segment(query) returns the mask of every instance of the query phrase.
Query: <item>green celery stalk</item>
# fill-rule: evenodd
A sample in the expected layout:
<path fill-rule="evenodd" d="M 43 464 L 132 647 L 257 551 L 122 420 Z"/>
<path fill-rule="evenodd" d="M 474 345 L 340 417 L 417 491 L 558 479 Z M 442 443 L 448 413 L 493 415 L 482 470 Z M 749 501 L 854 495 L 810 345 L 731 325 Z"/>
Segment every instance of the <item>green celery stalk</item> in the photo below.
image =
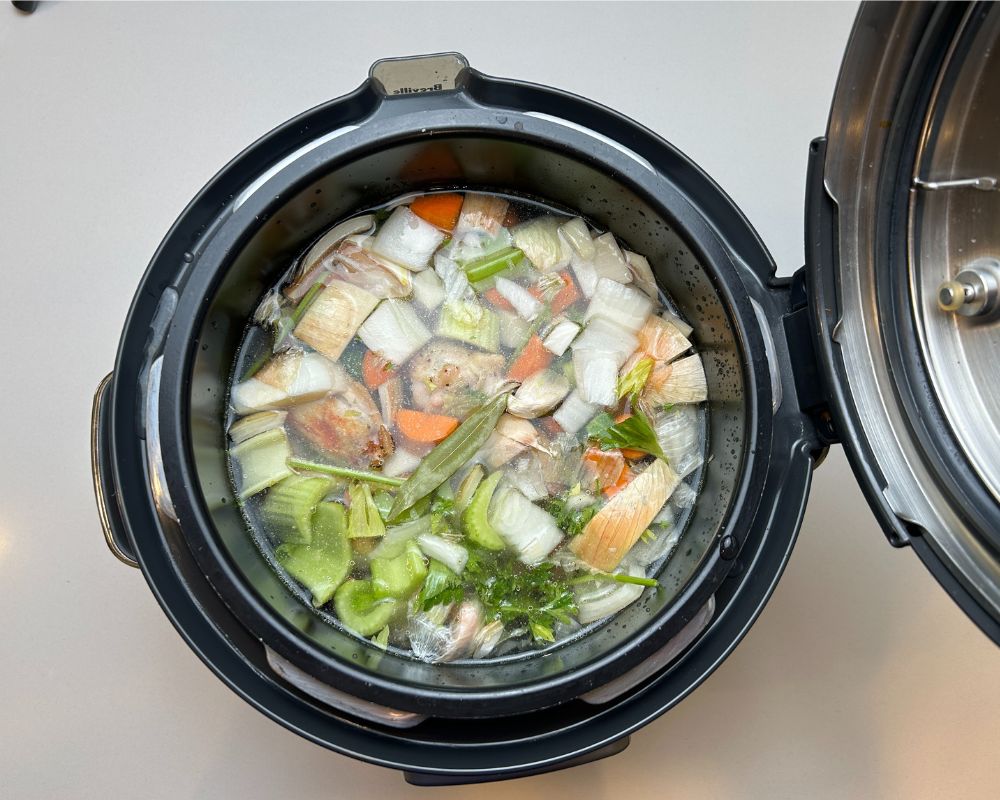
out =
<path fill-rule="evenodd" d="M 287 463 L 291 467 L 298 470 L 321 473 L 363 481 L 370 483 L 375 483 L 393 486 L 401 486 L 405 481 L 401 479 L 355 469 L 319 463 L 297 458 L 290 458 Z"/>
<path fill-rule="evenodd" d="M 522 251 L 514 247 L 508 247 L 501 250 L 487 255 L 467 263 L 463 267 L 470 282 L 477 282 L 483 280 L 519 263 L 523 259 L 524 255 Z"/>

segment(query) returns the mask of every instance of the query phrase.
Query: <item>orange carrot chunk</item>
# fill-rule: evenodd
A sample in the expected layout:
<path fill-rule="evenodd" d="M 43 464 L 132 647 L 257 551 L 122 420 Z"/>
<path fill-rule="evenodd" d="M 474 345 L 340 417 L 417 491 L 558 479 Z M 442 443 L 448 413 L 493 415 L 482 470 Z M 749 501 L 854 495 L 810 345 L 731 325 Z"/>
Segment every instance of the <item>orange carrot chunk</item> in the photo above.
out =
<path fill-rule="evenodd" d="M 574 280 L 568 271 L 559 272 L 565 286 L 553 297 L 551 309 L 554 316 L 559 314 L 578 300 L 580 295 Z"/>
<path fill-rule="evenodd" d="M 508 378 L 513 381 L 523 382 L 532 375 L 546 368 L 553 358 L 553 354 L 543 346 L 542 340 L 537 334 L 533 334 L 520 353 L 511 364 L 508 373 Z"/>
<path fill-rule="evenodd" d="M 464 198 L 458 194 L 431 194 L 419 197 L 413 200 L 410 205 L 410 210 L 416 215 L 438 228 L 449 232 L 453 230 L 457 222 Z"/>
<path fill-rule="evenodd" d="M 594 447 L 590 447 L 584 452 L 583 460 L 585 468 L 590 476 L 603 490 L 608 487 L 618 485 L 626 468 L 625 461 L 620 451 L 616 449 L 604 451 Z"/>
<path fill-rule="evenodd" d="M 401 433 L 408 439 L 415 442 L 428 443 L 437 443 L 444 439 L 458 427 L 459 422 L 456 418 L 448 416 L 431 414 L 410 409 L 398 409 L 396 416 L 396 423 Z"/>
<path fill-rule="evenodd" d="M 392 377 L 395 368 L 392 364 L 377 353 L 369 350 L 365 352 L 362 363 L 362 375 L 365 385 L 372 390 L 376 389 Z"/>
<path fill-rule="evenodd" d="M 514 311 L 513 307 L 507 299 L 502 296 L 496 288 L 492 288 L 483 293 L 488 302 L 496 308 L 508 311 Z"/>

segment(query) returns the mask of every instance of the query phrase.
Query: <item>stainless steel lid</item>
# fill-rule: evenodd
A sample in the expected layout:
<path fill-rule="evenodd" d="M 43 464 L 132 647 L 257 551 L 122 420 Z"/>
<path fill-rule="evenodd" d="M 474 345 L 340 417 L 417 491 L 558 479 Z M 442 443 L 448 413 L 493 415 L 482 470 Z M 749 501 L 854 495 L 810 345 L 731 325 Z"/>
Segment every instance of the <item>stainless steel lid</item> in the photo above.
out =
<path fill-rule="evenodd" d="M 825 142 L 819 142 L 806 225 L 813 307 L 823 371 L 831 388 L 834 423 L 869 499 L 894 545 L 911 544 L 953 597 L 988 634 L 1000 640 L 1000 182 L 1000 6 L 981 4 L 865 4 L 859 13 L 839 79 Z"/>

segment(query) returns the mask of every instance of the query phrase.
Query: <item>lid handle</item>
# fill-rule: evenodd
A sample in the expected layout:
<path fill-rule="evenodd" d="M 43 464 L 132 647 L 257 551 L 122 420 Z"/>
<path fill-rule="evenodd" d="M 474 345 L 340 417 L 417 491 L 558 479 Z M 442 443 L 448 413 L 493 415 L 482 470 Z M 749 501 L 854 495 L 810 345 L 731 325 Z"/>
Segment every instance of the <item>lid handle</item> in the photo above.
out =
<path fill-rule="evenodd" d="M 388 97 L 392 97 L 453 91 L 458 87 L 458 80 L 462 72 L 469 67 L 467 59 L 459 53 L 454 52 L 383 59 L 374 63 L 368 74 L 378 89 Z"/>

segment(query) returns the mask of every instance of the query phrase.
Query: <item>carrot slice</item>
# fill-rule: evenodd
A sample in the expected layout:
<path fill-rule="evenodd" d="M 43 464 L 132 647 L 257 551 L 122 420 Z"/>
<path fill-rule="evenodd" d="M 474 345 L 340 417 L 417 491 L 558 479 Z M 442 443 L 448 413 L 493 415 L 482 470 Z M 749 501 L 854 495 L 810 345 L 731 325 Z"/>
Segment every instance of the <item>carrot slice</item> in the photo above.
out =
<path fill-rule="evenodd" d="M 584 452 L 583 461 L 588 471 L 603 489 L 618 484 L 626 467 L 624 459 L 620 451 L 615 449 L 605 451 L 595 447 L 590 447 Z"/>
<path fill-rule="evenodd" d="M 553 297 L 551 309 L 554 316 L 559 314 L 578 300 L 580 296 L 580 293 L 573 278 L 567 270 L 559 273 L 565 286 Z"/>
<path fill-rule="evenodd" d="M 396 416 L 396 423 L 400 431 L 406 438 L 416 442 L 429 443 L 436 443 L 444 439 L 458 427 L 459 422 L 456 418 L 448 416 L 431 414 L 410 409 L 398 409 Z"/>
<path fill-rule="evenodd" d="M 496 288 L 492 288 L 483 293 L 488 302 L 496 308 L 508 311 L 513 311 L 514 309 L 508 300 L 502 296 Z"/>
<path fill-rule="evenodd" d="M 458 194 L 431 194 L 419 197 L 413 200 L 410 205 L 410 210 L 416 215 L 438 228 L 449 232 L 453 230 L 457 222 L 464 198 Z"/>
<path fill-rule="evenodd" d="M 553 358 L 553 354 L 543 346 L 542 340 L 537 334 L 533 334 L 520 353 L 511 364 L 508 371 L 508 378 L 513 381 L 523 382 L 532 375 L 546 368 Z"/>
<path fill-rule="evenodd" d="M 606 486 L 601 491 L 607 499 L 613 497 L 630 484 L 636 474 L 626 464 L 618 479 L 614 484 Z"/>
<path fill-rule="evenodd" d="M 375 352 L 370 350 L 365 352 L 362 363 L 362 375 L 365 385 L 372 390 L 376 389 L 392 377 L 395 369 L 394 365 Z"/>

